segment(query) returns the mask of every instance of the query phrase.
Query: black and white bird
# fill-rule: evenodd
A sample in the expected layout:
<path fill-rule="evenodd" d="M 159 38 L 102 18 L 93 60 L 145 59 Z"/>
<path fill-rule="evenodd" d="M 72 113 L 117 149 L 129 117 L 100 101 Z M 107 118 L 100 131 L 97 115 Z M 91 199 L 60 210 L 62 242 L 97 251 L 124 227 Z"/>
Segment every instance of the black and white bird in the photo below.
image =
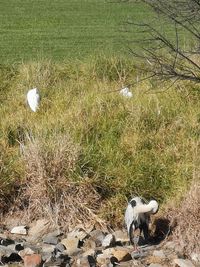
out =
<path fill-rule="evenodd" d="M 131 244 L 134 245 L 135 249 L 137 249 L 137 245 L 142 232 L 143 232 L 144 238 L 147 241 L 149 237 L 149 225 L 150 215 L 153 214 L 157 213 L 157 212 L 159 208 L 158 202 L 156 200 L 152 200 L 147 204 L 146 205 L 142 198 L 138 197 L 135 197 L 130 200 L 126 209 L 125 216 L 125 222 L 130 240 Z"/>
<path fill-rule="evenodd" d="M 40 99 L 39 92 L 37 88 L 32 88 L 34 89 L 29 90 L 27 94 L 27 101 L 32 111 L 36 112 L 37 108 L 38 110 Z"/>

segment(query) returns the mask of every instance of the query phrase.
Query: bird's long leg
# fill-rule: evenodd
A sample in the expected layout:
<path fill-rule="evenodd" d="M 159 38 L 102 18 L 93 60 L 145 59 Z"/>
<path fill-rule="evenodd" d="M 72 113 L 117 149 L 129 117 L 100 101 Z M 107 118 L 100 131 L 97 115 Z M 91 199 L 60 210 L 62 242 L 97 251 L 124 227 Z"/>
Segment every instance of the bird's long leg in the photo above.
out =
<path fill-rule="evenodd" d="M 133 241 L 134 247 L 134 251 L 139 251 L 138 243 L 141 235 L 141 229 L 137 228 L 134 232 Z"/>
<path fill-rule="evenodd" d="M 149 228 L 147 224 L 148 223 L 144 223 L 142 226 L 142 229 L 144 237 L 145 243 L 148 243 L 149 239 Z"/>

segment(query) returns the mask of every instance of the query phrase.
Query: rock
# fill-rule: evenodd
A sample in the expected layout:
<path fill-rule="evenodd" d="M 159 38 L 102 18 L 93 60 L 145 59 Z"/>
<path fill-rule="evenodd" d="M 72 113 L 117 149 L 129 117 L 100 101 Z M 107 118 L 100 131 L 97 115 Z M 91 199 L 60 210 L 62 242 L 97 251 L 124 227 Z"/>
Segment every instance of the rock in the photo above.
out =
<path fill-rule="evenodd" d="M 194 251 L 191 255 L 191 258 L 194 262 L 199 263 L 200 263 L 200 254 L 194 253 Z"/>
<path fill-rule="evenodd" d="M 87 257 L 83 257 L 80 259 L 78 259 L 77 264 L 78 266 L 83 267 L 90 267 L 90 264 Z"/>
<path fill-rule="evenodd" d="M 102 242 L 102 246 L 104 247 L 108 247 L 114 245 L 115 239 L 113 235 L 111 234 L 107 234 L 109 235 L 106 235 Z"/>
<path fill-rule="evenodd" d="M 42 247 L 42 253 L 52 253 L 54 251 L 55 247 L 54 245 L 48 244 L 43 244 Z"/>
<path fill-rule="evenodd" d="M 50 236 L 43 238 L 43 242 L 47 244 L 57 245 L 59 241 L 58 237 L 53 236 Z"/>
<path fill-rule="evenodd" d="M 139 259 L 143 258 L 147 256 L 147 252 L 143 251 L 133 251 L 131 254 L 132 259 Z"/>
<path fill-rule="evenodd" d="M 55 246 L 55 249 L 61 252 L 63 252 L 65 249 L 65 247 L 61 242 L 59 243 Z"/>
<path fill-rule="evenodd" d="M 141 248 L 141 249 L 146 252 L 149 252 L 157 249 L 157 246 L 153 245 L 144 245 L 139 247 Z"/>
<path fill-rule="evenodd" d="M 15 241 L 11 239 L 5 238 L 0 238 L 0 245 L 5 246 L 11 245 L 16 243 L 15 242 Z"/>
<path fill-rule="evenodd" d="M 32 224 L 29 230 L 29 236 L 28 241 L 31 242 L 37 241 L 43 237 L 50 229 L 51 228 L 49 220 L 45 219 L 41 219 L 37 221 L 32 223 Z"/>
<path fill-rule="evenodd" d="M 52 253 L 42 253 L 42 261 L 47 262 L 51 260 L 52 258 Z"/>
<path fill-rule="evenodd" d="M 180 259 L 174 259 L 174 261 L 173 262 L 177 265 L 175 266 L 184 267 L 195 267 L 191 261 L 190 260 Z"/>
<path fill-rule="evenodd" d="M 35 253 L 32 249 L 27 247 L 27 248 L 24 249 L 18 252 L 18 254 L 22 259 L 26 256 L 24 255 L 31 255 Z"/>
<path fill-rule="evenodd" d="M 121 242 L 122 244 L 127 243 L 129 242 L 129 238 L 128 237 L 127 232 L 120 230 L 118 230 L 113 233 L 113 234 L 115 238 L 116 243 L 117 242 Z"/>
<path fill-rule="evenodd" d="M 1 263 L 6 264 L 4 263 L 19 262 L 23 259 L 17 254 L 18 253 L 13 252 L 8 256 L 2 256 L 1 259 Z"/>
<path fill-rule="evenodd" d="M 96 267 L 96 261 L 94 257 L 90 255 L 89 254 L 87 258 L 90 265 L 90 267 Z"/>
<path fill-rule="evenodd" d="M 105 249 L 101 252 L 99 253 L 104 253 L 102 254 L 106 255 L 110 257 L 111 256 L 113 252 L 113 248 L 108 248 L 106 249 Z"/>
<path fill-rule="evenodd" d="M 82 257 L 78 259 L 76 263 L 77 263 L 77 266 L 84 267 L 95 267 L 96 265 L 95 259 L 92 257 L 91 256 L 89 257 L 85 256 L 87 257 Z"/>
<path fill-rule="evenodd" d="M 24 249 L 24 247 L 22 243 L 15 243 L 17 244 L 12 244 L 7 246 L 7 248 L 8 248 L 14 251 L 20 251 Z"/>
<path fill-rule="evenodd" d="M 25 242 L 24 243 L 24 250 L 28 250 L 26 251 L 31 250 L 36 254 L 39 254 L 39 250 L 40 250 L 38 246 L 30 244 L 31 243 Z"/>
<path fill-rule="evenodd" d="M 9 257 L 13 252 L 13 250 L 5 246 L 0 246 L 0 258 L 6 256 L 4 257 Z"/>
<path fill-rule="evenodd" d="M 142 267 L 142 265 L 138 265 L 140 264 L 135 261 L 130 260 L 132 261 L 122 262 L 121 262 L 119 266 L 122 267 L 135 267 L 133 266 L 138 267 Z"/>
<path fill-rule="evenodd" d="M 120 262 L 124 261 L 128 261 L 132 259 L 130 252 L 130 250 L 124 247 L 115 247 L 117 248 L 112 248 L 112 255 Z"/>
<path fill-rule="evenodd" d="M 60 235 L 60 231 L 55 231 L 53 232 L 48 234 L 44 236 L 43 237 L 43 242 L 48 244 L 57 245 L 59 241 L 59 240 L 58 236 Z"/>
<path fill-rule="evenodd" d="M 169 242 L 165 242 L 167 243 L 163 246 L 166 248 L 173 250 L 175 249 L 177 245 L 175 245 L 177 244 L 172 241 L 167 241 Z"/>
<path fill-rule="evenodd" d="M 12 227 L 11 234 L 28 235 L 27 234 L 27 227 L 25 226 L 17 226 L 13 228 Z"/>
<path fill-rule="evenodd" d="M 69 233 L 68 232 L 67 238 L 71 238 L 72 237 L 77 238 L 81 241 L 83 241 L 88 235 L 86 231 L 82 229 L 76 229 L 74 230 Z"/>
<path fill-rule="evenodd" d="M 36 267 L 41 265 L 42 260 L 41 255 L 37 254 L 33 254 L 31 255 L 25 255 L 24 260 L 23 258 L 24 262 L 24 267 Z"/>
<path fill-rule="evenodd" d="M 66 238 L 61 241 L 61 242 L 65 247 L 68 255 L 71 256 L 76 254 L 80 252 L 82 250 L 78 248 L 79 239 L 74 237 L 70 237 L 72 238 Z"/>
<path fill-rule="evenodd" d="M 10 251 L 15 251 L 15 247 L 16 245 L 15 244 L 11 244 L 11 245 L 6 246 L 6 248 L 12 250 Z"/>
<path fill-rule="evenodd" d="M 112 267 L 118 265 L 119 265 L 119 261 L 118 260 L 115 256 L 111 256 L 110 259 L 110 263 L 108 265 L 109 267 L 112 266 Z"/>
<path fill-rule="evenodd" d="M 152 263 L 148 266 L 151 267 L 163 267 L 163 265 L 155 263 Z"/>
<path fill-rule="evenodd" d="M 24 245 L 21 243 L 19 243 L 15 245 L 15 249 L 16 251 L 20 251 L 24 249 Z"/>
<path fill-rule="evenodd" d="M 88 239 L 84 242 L 83 249 L 85 251 L 87 251 L 91 249 L 95 250 L 96 248 L 96 244 L 94 240 L 90 238 Z"/>
<path fill-rule="evenodd" d="M 94 256 L 96 251 L 94 249 L 90 249 L 86 251 L 82 254 L 83 257 L 90 256 Z"/>
<path fill-rule="evenodd" d="M 164 250 L 154 250 L 153 252 L 153 256 L 158 257 L 164 259 L 166 257 L 163 251 Z"/>
<path fill-rule="evenodd" d="M 101 246 L 104 238 L 105 238 L 105 236 L 102 232 L 101 230 L 93 230 L 90 234 L 91 238 L 95 241 L 96 245 L 97 246 Z"/>
<path fill-rule="evenodd" d="M 158 264 L 162 264 L 164 261 L 164 259 L 159 257 L 153 256 L 154 255 L 147 257 L 146 260 L 147 264 L 155 263 Z"/>
<path fill-rule="evenodd" d="M 110 257 L 108 255 L 102 254 L 98 254 L 96 258 L 97 263 L 101 266 L 103 265 L 107 265 L 106 266 L 110 263 L 110 260 L 111 254 Z"/>

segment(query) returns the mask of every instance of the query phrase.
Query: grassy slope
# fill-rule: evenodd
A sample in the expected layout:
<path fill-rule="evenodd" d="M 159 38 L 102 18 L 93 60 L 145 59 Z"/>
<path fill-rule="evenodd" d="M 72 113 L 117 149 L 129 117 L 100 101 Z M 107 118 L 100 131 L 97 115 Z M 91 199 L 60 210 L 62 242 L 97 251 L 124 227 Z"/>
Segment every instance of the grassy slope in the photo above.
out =
<path fill-rule="evenodd" d="M 44 63 L 29 63 L 6 69 L 1 69 L 1 87 L 0 102 L 1 126 L 0 130 L 1 196 L 12 189 L 13 181 L 21 181 L 28 175 L 23 157 L 19 154 L 19 145 L 18 141 L 23 140 L 24 133 L 28 133 L 43 144 L 47 143 L 57 136 L 68 134 L 79 151 L 75 158 L 75 168 L 67 179 L 79 183 L 89 177 L 89 182 L 98 192 L 103 200 L 99 212 L 108 219 L 117 217 L 122 221 L 123 211 L 127 198 L 134 194 L 139 194 L 147 198 L 154 196 L 161 202 L 166 201 L 172 196 L 180 196 L 193 176 L 197 159 L 197 147 L 199 136 L 199 122 L 200 106 L 197 95 L 187 93 L 187 87 L 177 90 L 171 89 L 164 93 L 151 94 L 151 92 L 145 93 L 149 89 L 156 89 L 156 85 L 149 83 L 144 83 L 132 88 L 134 96 L 131 100 L 120 96 L 118 92 L 112 93 L 105 92 L 122 87 L 122 80 L 125 84 L 136 78 L 136 71 L 130 60 L 97 58 L 89 61 L 62 64 Z M 25 96 L 27 89 L 35 86 L 39 87 L 42 98 L 41 106 L 37 113 L 32 113 L 25 104 Z M 51 159 L 47 159 L 47 166 L 51 167 Z"/>
<path fill-rule="evenodd" d="M 143 17 L 149 17 L 149 12 L 145 7 L 138 3 L 112 3 L 102 0 L 59 0 L 55 1 L 49 0 L 9 0 L 0 2 L 0 23 L 1 27 L 0 40 L 0 62 L 14 62 L 22 60 L 29 60 L 45 58 L 56 60 L 62 60 L 70 58 L 82 58 L 89 55 L 103 50 L 106 54 L 121 53 L 123 49 L 122 42 L 126 42 L 127 34 L 121 31 L 121 25 L 129 16 L 133 17 L 135 21 L 139 21 Z"/>

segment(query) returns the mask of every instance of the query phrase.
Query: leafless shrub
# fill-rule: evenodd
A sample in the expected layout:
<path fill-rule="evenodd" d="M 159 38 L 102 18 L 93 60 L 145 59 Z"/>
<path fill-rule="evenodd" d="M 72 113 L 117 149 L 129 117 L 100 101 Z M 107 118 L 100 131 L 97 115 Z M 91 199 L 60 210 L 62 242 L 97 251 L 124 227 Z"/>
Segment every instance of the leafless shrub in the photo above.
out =
<path fill-rule="evenodd" d="M 200 181 L 194 181 L 191 185 L 189 192 L 185 196 L 184 200 L 181 204 L 180 208 L 174 208 L 169 211 L 169 217 L 171 222 L 175 222 L 176 226 L 173 232 L 173 239 L 178 242 L 180 246 L 187 255 L 189 255 L 193 252 L 200 253 L 200 245 L 199 247 L 200 233 L 199 229 L 200 223 Z"/>
<path fill-rule="evenodd" d="M 199 58 L 199 53 L 200 33 L 199 28 L 200 0 L 181 0 L 183 1 L 171 0 L 167 1 L 163 0 L 141 0 L 154 11 L 155 19 L 151 22 L 145 22 L 137 23 L 133 20 L 129 20 L 126 24 L 127 30 L 134 29 L 136 32 L 136 36 L 138 36 L 135 40 L 130 42 L 128 49 L 138 60 L 137 67 L 148 74 L 147 78 L 156 78 L 162 81 L 171 80 L 172 84 L 179 81 L 184 80 L 191 81 L 196 83 L 200 83 L 200 65 L 194 58 Z M 164 24 L 174 28 L 174 33 L 164 30 L 163 32 L 163 27 L 160 27 L 162 19 Z M 139 49 L 135 49 L 137 45 Z M 131 43 L 134 43 L 133 48 Z"/>
<path fill-rule="evenodd" d="M 87 221 L 88 222 L 96 219 L 95 212 L 98 206 L 99 200 L 99 196 L 90 183 L 85 180 L 80 182 L 74 182 L 72 178 L 78 158 L 79 150 L 77 146 L 71 140 L 68 135 L 62 135 L 56 134 L 46 140 L 43 138 L 34 138 L 28 137 L 28 141 L 24 147 L 23 145 L 23 152 L 26 168 L 26 176 L 21 196 L 21 205 L 26 211 L 27 209 L 26 215 L 29 220 L 32 220 L 43 217 L 49 218 L 52 222 L 65 228 L 67 228 L 81 222 Z"/>

